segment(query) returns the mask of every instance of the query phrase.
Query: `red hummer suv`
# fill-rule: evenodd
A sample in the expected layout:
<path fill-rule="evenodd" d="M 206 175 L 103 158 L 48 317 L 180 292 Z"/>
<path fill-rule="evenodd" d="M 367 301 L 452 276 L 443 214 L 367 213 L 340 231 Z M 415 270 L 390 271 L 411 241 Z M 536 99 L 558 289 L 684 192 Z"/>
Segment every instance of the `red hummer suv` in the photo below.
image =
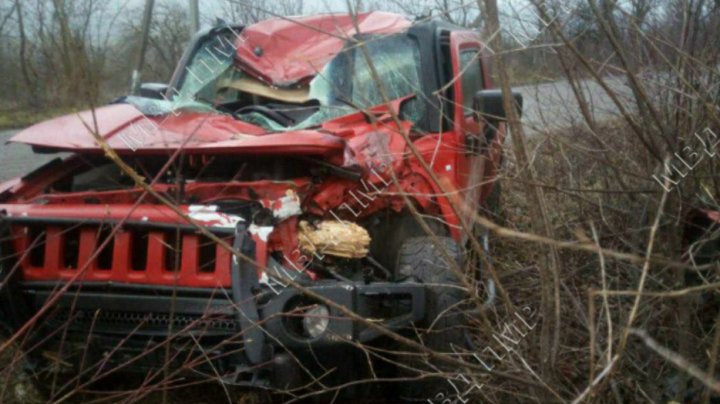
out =
<path fill-rule="evenodd" d="M 69 389 L 103 371 L 141 372 L 151 379 L 178 373 L 217 378 L 227 383 L 282 389 L 313 386 L 312 381 L 361 380 L 373 361 L 398 364 L 393 373 L 412 378 L 432 367 L 433 358 L 404 343 L 404 337 L 443 353 L 466 342 L 462 304 L 468 292 L 459 277 L 470 270 L 463 264 L 472 223 L 452 201 L 459 200 L 479 211 L 492 191 L 506 133 L 500 91 L 493 90 L 479 33 L 438 21 L 410 21 L 398 15 L 374 12 L 354 16 L 331 14 L 294 18 L 275 18 L 248 26 L 220 25 L 195 36 L 168 85 L 143 85 L 140 95 L 123 97 L 106 106 L 40 123 L 18 133 L 11 141 L 30 145 L 37 153 L 65 153 L 59 158 L 22 177 L 0 185 L 1 321 L 10 341 L 21 345 L 36 370 L 52 359 L 74 373 L 75 381 L 57 387 Z M 422 381 L 400 388 L 399 398 L 425 400 L 434 397 L 432 383 Z M 369 356 L 357 346 L 385 347 Z"/>

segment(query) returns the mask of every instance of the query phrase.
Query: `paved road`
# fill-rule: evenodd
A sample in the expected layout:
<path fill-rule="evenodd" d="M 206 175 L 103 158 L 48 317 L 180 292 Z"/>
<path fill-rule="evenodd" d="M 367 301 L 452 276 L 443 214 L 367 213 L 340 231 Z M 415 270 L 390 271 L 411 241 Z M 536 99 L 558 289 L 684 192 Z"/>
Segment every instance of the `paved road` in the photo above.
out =
<path fill-rule="evenodd" d="M 30 146 L 15 144 L 6 144 L 6 141 L 17 131 L 12 130 L 8 131 L 0 131 L 0 182 L 22 175 L 52 159 L 55 156 L 49 155 L 38 155 L 32 153 Z"/>
<path fill-rule="evenodd" d="M 535 135 L 544 130 L 567 127 L 582 121 L 582 116 L 571 87 L 567 82 L 562 81 L 519 87 L 514 88 L 523 94 L 524 102 L 524 109 L 523 120 L 526 132 L 530 136 Z M 596 120 L 601 120 L 609 118 L 617 114 L 617 109 L 612 101 L 601 87 L 593 80 L 581 80 L 579 85 L 583 88 Z M 607 85 L 617 94 L 621 101 L 626 101 L 631 96 L 631 92 L 623 79 L 615 78 L 606 78 Z"/>
<path fill-rule="evenodd" d="M 516 88 L 524 95 L 524 114 L 523 118 L 527 134 L 532 137 L 544 130 L 560 127 L 565 127 L 581 120 L 581 115 L 574 101 L 574 96 L 570 87 L 565 81 L 526 86 Z M 9 179 L 27 172 L 52 159 L 53 155 L 34 155 L 29 146 L 4 143 L 17 131 L 0 131 L 0 182 Z M 580 83 L 585 88 L 597 119 L 603 119 L 615 114 L 616 109 L 603 90 L 594 81 L 586 80 Z M 621 79 L 612 79 L 607 80 L 611 87 L 623 97 L 628 96 L 629 92 Z"/>

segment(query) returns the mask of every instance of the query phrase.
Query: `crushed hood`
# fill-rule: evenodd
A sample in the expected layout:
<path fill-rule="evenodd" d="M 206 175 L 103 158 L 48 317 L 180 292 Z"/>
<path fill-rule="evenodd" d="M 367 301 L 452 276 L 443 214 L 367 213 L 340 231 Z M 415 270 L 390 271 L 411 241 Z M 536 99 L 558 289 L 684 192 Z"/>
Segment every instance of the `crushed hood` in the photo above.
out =
<path fill-rule="evenodd" d="M 103 152 L 93 133 L 97 121 L 97 132 L 111 148 L 122 154 L 142 153 L 147 154 L 174 150 L 181 147 L 188 153 L 302 154 L 323 155 L 341 153 L 345 148 L 345 139 L 315 130 L 300 130 L 277 133 L 268 133 L 262 128 L 235 119 L 229 116 L 212 112 L 183 112 L 149 118 L 131 104 L 115 104 L 95 109 L 94 113 L 90 111 L 67 115 L 36 124 L 16 134 L 10 141 L 60 151 L 89 152 Z"/>
<path fill-rule="evenodd" d="M 345 14 L 327 14 L 305 17 L 274 18 L 256 23 L 244 29 L 237 42 L 237 57 L 243 69 L 266 82 L 279 86 L 288 86 L 308 79 L 316 75 L 343 47 L 347 41 L 357 34 L 389 34 L 401 31 L 411 26 L 410 21 L 399 15 L 385 12 L 372 12 L 355 15 L 355 22 L 352 16 Z"/>

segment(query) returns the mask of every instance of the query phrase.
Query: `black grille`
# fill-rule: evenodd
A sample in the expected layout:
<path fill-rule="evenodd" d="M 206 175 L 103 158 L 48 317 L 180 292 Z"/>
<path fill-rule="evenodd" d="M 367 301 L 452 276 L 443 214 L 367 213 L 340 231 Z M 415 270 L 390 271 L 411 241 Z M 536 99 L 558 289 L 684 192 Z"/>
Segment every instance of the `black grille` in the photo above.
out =
<path fill-rule="evenodd" d="M 108 329 L 122 329 L 128 332 L 136 329 L 140 332 L 151 330 L 164 330 L 169 331 L 172 323 L 172 332 L 189 331 L 221 331 L 230 332 L 238 329 L 236 321 L 228 316 L 224 315 L 191 315 L 180 313 L 173 314 L 167 313 L 149 313 L 118 311 L 98 311 L 97 313 L 88 311 L 75 311 L 71 316 L 69 311 L 64 310 L 55 314 L 50 321 L 56 326 L 63 326 L 69 322 L 70 328 L 88 330 L 92 327 L 94 330 L 101 331 Z"/>

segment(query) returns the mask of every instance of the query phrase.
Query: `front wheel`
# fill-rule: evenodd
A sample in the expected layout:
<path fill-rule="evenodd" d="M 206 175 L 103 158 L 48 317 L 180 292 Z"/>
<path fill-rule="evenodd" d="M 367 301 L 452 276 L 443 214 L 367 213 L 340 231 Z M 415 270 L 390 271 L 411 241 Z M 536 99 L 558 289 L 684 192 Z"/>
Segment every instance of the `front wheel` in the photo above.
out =
<path fill-rule="evenodd" d="M 426 284 L 426 315 L 412 332 L 412 337 L 428 349 L 446 355 L 452 355 L 453 347 L 465 348 L 467 330 L 462 309 L 465 292 L 461 286 L 461 281 L 453 268 L 461 269 L 463 261 L 462 249 L 453 239 L 445 237 L 417 237 L 406 240 L 397 255 L 396 272 L 401 279 Z M 405 378 L 418 378 L 418 381 L 402 382 L 399 386 L 399 397 L 408 402 L 424 402 L 440 395 L 448 395 L 452 390 L 451 385 L 442 377 L 420 377 L 424 373 L 451 372 L 453 367 L 442 361 L 430 358 L 421 352 L 410 352 L 399 356 L 398 361 L 400 365 L 397 376 Z"/>

